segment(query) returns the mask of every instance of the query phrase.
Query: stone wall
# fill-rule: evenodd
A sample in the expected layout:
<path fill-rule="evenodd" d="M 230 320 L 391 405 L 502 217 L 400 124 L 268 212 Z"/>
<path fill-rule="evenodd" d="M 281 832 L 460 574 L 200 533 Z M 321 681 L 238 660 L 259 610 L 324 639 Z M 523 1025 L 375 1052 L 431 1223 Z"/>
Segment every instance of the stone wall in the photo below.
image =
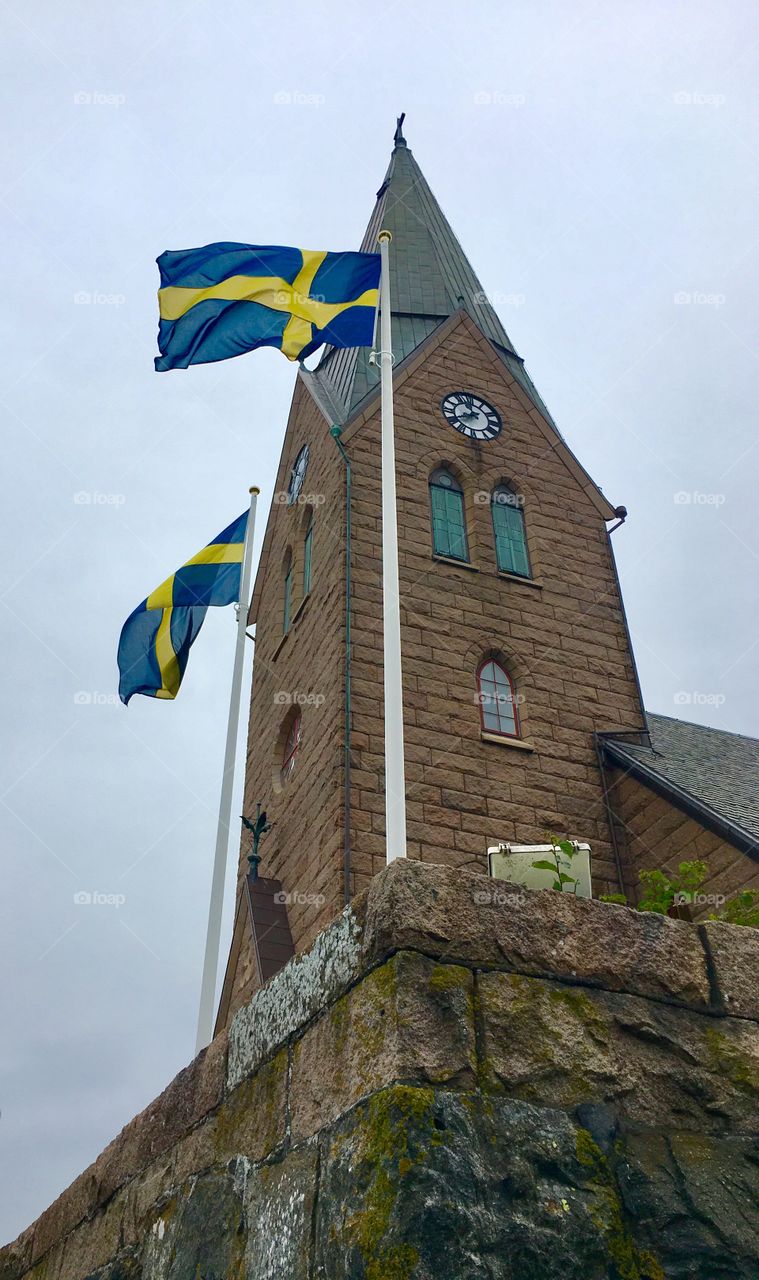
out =
<path fill-rule="evenodd" d="M 612 513 L 577 464 L 570 465 L 560 443 L 469 317 L 461 314 L 444 324 L 396 373 L 394 382 L 409 857 L 486 874 L 488 847 L 502 840 L 541 842 L 548 830 L 592 843 L 596 892 L 619 890 L 594 740 L 595 730 L 639 730 L 644 722 L 605 521 Z M 311 450 L 302 496 L 315 495 L 311 593 L 302 603 L 303 507 L 276 501 L 270 513 L 256 588 L 256 647 L 245 788 L 245 812 L 252 816 L 259 801 L 275 824 L 261 847 L 263 874 L 279 879 L 289 898 L 289 918 L 296 950 L 303 950 L 344 902 L 343 785 L 345 634 L 345 469 L 326 421 L 299 380 L 294 397 L 275 489 L 281 495 L 300 450 L 307 441 Z M 380 410 L 377 398 L 345 428 L 343 440 L 352 463 L 352 702 L 350 804 L 351 896 L 366 889 L 385 861 L 385 833 L 382 611 Z M 464 490 L 470 559 L 465 565 L 433 556 L 428 481 L 431 470 L 442 464 L 454 470 Z M 483 657 L 498 654 L 517 682 L 523 741 L 482 737 L 475 675 Z M 487 494 L 505 480 L 523 499 L 533 579 L 498 572 Z M 485 445 L 452 430 L 441 415 L 441 399 L 454 387 L 472 388 L 492 402 L 504 417 L 503 433 Z M 279 787 L 283 727 L 292 707 L 281 699 L 301 697 L 303 739 L 294 773 Z M 251 997 L 258 981 L 250 947 L 244 944 L 233 958 L 232 1010 Z M 288 547 L 294 554 L 293 624 L 286 639 L 282 634 L 283 573 Z"/>
<path fill-rule="evenodd" d="M 610 802 L 615 816 L 628 900 L 639 901 L 642 891 L 639 881 L 639 872 L 644 869 L 661 869 L 673 875 L 681 861 L 702 860 L 708 862 L 709 876 L 703 887 L 703 894 L 729 897 L 745 887 L 759 893 L 759 864 L 756 857 L 746 854 L 697 822 L 672 802 L 658 795 L 623 769 L 609 769 Z M 706 915 L 714 911 L 714 905 L 706 905 L 699 914 Z"/>
<path fill-rule="evenodd" d="M 232 1023 L 39 1219 L 0 1255 L 0 1280 L 441 1280 L 755 1280 L 759 1273 L 757 1110 L 759 1052 L 758 931 L 717 924 L 698 926 L 549 892 L 527 892 L 465 872 L 410 861 L 396 863 L 243 1008 Z"/>

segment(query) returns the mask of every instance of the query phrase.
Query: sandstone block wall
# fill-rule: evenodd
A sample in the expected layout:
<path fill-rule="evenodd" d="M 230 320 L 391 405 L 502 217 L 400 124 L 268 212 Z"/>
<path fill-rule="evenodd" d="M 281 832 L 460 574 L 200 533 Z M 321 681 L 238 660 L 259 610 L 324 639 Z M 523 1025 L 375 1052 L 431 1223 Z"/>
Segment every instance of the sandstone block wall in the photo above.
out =
<path fill-rule="evenodd" d="M 548 892 L 524 892 L 462 871 L 398 861 L 238 1013 L 232 1024 L 31 1228 L 0 1253 L 0 1280 L 343 1280 L 756 1280 L 759 1270 L 757 1107 L 759 1084 L 759 1000 L 756 989 L 759 931 L 714 924 L 697 926 Z"/>
<path fill-rule="evenodd" d="M 710 875 L 703 888 L 703 894 L 727 897 L 744 888 L 759 892 L 759 864 L 756 859 L 741 851 L 701 825 L 675 805 L 656 794 L 629 774 L 617 768 L 609 771 L 610 800 L 615 817 L 625 876 L 625 886 L 630 902 L 640 899 L 639 871 L 657 867 L 673 875 L 681 861 L 702 860 L 708 863 Z M 701 913 L 706 915 L 715 908 L 706 906 Z"/>

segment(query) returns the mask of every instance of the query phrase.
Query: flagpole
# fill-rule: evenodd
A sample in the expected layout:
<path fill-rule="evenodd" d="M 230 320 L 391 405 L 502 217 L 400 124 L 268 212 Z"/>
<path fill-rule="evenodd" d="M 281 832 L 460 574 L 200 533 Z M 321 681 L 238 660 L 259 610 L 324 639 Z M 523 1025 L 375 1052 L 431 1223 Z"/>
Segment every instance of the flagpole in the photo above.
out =
<path fill-rule="evenodd" d="M 252 569 L 252 551 L 257 499 L 260 489 L 252 487 L 241 571 L 236 640 L 217 831 L 197 1031 L 196 1054 L 212 1040 L 223 903 L 232 807 L 236 752 L 239 724 L 242 682 Z"/>
<path fill-rule="evenodd" d="M 406 856 L 406 812 L 399 578 L 393 399 L 393 366 L 389 274 L 389 245 L 392 238 L 390 231 L 382 230 L 378 236 L 381 258 L 380 301 L 380 331 L 382 506 L 383 615 L 384 659 L 385 769 L 386 857 L 388 864 L 397 858 Z"/>

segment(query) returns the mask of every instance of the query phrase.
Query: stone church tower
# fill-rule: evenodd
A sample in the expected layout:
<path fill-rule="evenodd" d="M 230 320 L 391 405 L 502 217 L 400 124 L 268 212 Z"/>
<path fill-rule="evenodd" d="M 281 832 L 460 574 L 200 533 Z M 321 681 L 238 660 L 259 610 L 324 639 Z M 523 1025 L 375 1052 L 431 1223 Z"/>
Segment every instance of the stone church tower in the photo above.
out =
<path fill-rule="evenodd" d="M 646 722 L 608 533 L 619 514 L 577 460 L 557 429 L 399 130 L 389 167 L 361 247 L 372 251 L 381 227 L 392 231 L 391 276 L 409 858 L 487 873 L 487 847 L 501 840 L 538 843 L 548 830 L 591 843 L 596 892 L 621 888 L 595 737 L 599 731 L 645 742 Z M 379 384 L 367 349 L 327 350 L 315 372 L 299 371 L 252 603 L 256 637 L 244 804 L 249 818 L 260 804 L 274 825 L 260 845 L 263 883 L 287 898 L 281 906 L 246 893 L 247 858 L 241 858 L 235 933 L 222 997 L 220 1026 L 294 950 L 307 946 L 328 920 L 384 866 L 383 728 Z"/>
<path fill-rule="evenodd" d="M 399 132 L 363 247 L 371 249 L 382 226 L 391 230 L 398 503 L 409 856 L 385 868 L 379 406 L 376 368 L 365 351 L 327 351 L 315 372 L 299 372 L 252 604 L 256 641 L 244 804 L 247 819 L 261 806 L 272 825 L 260 843 L 260 877 L 248 872 L 249 833 L 242 851 L 233 937 L 214 1039 L 19 1238 L 0 1251 L 0 1280 L 178 1280 L 182 1277 L 413 1278 L 561 1280 L 757 1279 L 758 1271 L 756 1125 L 759 931 L 713 920 L 698 924 L 562 893 L 491 889 L 487 850 L 498 842 L 540 843 L 548 830 L 591 844 L 594 894 L 623 889 L 632 902 L 638 867 L 709 859 L 715 890 L 759 889 L 759 741 L 643 712 L 608 531 L 621 518 L 575 459 L 544 406 Z"/>

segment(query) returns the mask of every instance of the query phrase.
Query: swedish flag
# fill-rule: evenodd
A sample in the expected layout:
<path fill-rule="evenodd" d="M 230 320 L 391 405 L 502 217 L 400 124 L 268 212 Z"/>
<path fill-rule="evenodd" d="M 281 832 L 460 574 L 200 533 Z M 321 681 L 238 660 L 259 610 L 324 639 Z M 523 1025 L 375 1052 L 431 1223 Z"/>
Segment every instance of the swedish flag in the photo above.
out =
<path fill-rule="evenodd" d="M 222 242 L 191 250 L 164 252 L 157 260 L 161 277 L 158 347 L 162 355 L 154 360 L 157 372 L 230 358 L 262 346 L 277 347 L 291 360 L 303 359 L 325 342 L 340 348 L 372 345 L 380 275 L 380 254 L 353 252 L 321 252 L 276 246 L 259 246 Z"/>
<path fill-rule="evenodd" d="M 247 511 L 147 597 L 129 617 L 122 628 L 118 650 L 118 663 L 120 672 L 119 695 L 126 705 L 135 693 L 163 699 L 173 699 L 178 692 L 186 666 L 190 648 L 200 630 L 208 606 L 224 606 L 239 600 L 242 563 L 248 516 Z"/>

